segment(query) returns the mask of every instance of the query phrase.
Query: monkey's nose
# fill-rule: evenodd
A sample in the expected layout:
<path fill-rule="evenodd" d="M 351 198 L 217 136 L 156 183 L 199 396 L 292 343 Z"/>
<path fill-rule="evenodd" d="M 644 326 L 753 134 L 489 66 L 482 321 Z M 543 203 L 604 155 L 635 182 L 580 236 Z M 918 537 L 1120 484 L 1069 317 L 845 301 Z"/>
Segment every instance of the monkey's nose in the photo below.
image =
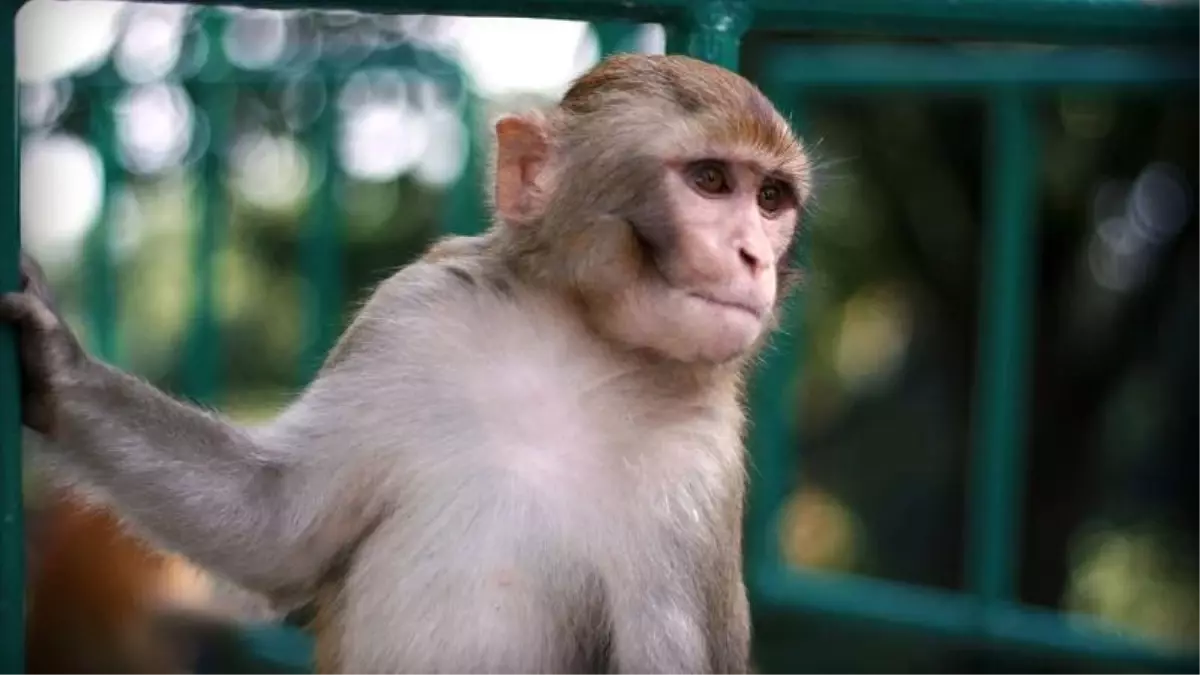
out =
<path fill-rule="evenodd" d="M 738 252 L 740 260 L 749 270 L 752 274 L 756 275 L 760 273 L 765 266 L 765 258 L 750 247 L 750 246 L 742 244 L 738 248 Z"/>

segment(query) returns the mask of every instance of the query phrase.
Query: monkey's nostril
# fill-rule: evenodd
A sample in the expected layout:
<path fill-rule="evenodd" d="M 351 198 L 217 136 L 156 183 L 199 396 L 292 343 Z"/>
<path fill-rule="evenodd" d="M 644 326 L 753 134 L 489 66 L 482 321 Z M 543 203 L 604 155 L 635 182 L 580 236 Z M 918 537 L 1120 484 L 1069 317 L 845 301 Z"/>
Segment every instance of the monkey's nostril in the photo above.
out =
<path fill-rule="evenodd" d="M 755 255 L 746 248 L 740 246 L 739 251 L 739 256 L 742 262 L 753 271 L 756 272 L 762 267 L 762 261 Z"/>

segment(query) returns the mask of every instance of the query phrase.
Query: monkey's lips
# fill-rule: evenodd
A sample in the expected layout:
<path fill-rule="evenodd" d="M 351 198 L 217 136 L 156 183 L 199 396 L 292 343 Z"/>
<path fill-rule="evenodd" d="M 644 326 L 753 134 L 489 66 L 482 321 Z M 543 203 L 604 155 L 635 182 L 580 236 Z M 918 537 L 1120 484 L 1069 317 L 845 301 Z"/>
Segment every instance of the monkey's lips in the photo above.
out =
<path fill-rule="evenodd" d="M 761 320 L 765 314 L 765 310 L 761 307 L 744 301 L 726 298 L 722 298 L 708 293 L 692 291 L 688 293 L 689 296 L 700 300 L 706 303 L 746 313 L 757 320 Z"/>

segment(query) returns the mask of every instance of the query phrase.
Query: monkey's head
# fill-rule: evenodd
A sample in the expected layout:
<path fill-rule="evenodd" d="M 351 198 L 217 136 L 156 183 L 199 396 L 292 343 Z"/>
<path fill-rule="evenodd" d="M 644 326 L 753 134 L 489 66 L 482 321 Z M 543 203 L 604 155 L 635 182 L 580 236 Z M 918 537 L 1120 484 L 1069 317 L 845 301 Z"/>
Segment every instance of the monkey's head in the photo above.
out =
<path fill-rule="evenodd" d="M 784 119 L 757 88 L 740 76 L 722 68 L 682 56 L 621 55 L 607 59 L 573 83 L 558 106 L 546 114 L 505 117 L 496 124 L 495 205 L 502 235 L 513 243 L 512 263 L 530 280 L 568 291 L 596 333 L 622 345 L 679 361 L 721 363 L 749 354 L 768 332 L 789 277 L 787 266 L 801 208 L 809 192 L 809 168 L 806 155 Z"/>

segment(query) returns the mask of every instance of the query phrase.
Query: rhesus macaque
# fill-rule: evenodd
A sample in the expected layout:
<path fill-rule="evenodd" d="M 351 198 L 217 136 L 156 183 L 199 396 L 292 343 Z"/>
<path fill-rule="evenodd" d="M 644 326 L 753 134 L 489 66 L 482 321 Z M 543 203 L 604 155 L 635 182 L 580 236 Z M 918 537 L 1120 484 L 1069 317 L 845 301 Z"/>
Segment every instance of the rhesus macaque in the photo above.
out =
<path fill-rule="evenodd" d="M 275 420 L 260 426 L 241 426 L 180 402 L 86 354 L 57 315 L 38 267 L 26 258 L 23 291 L 0 297 L 0 318 L 18 325 L 25 390 L 24 421 L 58 447 L 38 453 L 58 476 L 93 490 L 162 546 L 273 600 L 282 611 L 312 601 L 319 670 L 331 672 L 746 672 L 750 626 L 740 556 L 744 488 L 742 391 L 744 372 L 772 327 L 789 274 L 788 253 L 809 188 L 809 162 L 785 120 L 754 86 L 734 72 L 681 56 L 612 56 L 574 82 L 558 105 L 543 113 L 507 116 L 495 124 L 494 226 L 479 237 L 446 241 L 378 286 L 330 355 L 314 382 Z"/>

